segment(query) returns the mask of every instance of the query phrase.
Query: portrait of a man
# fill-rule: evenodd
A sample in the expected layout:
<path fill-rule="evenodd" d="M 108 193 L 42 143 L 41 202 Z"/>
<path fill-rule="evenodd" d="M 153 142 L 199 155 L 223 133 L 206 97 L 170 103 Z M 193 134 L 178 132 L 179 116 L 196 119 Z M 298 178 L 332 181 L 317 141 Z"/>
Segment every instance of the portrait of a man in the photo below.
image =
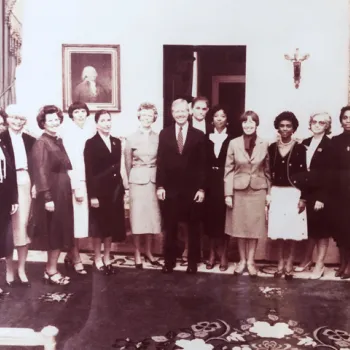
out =
<path fill-rule="evenodd" d="M 64 107 L 65 111 L 73 101 L 78 101 L 86 103 L 91 111 L 101 109 L 105 109 L 113 111 L 120 111 L 120 86 L 119 82 L 120 78 L 119 59 L 119 46 L 85 45 L 63 45 L 63 91 Z"/>

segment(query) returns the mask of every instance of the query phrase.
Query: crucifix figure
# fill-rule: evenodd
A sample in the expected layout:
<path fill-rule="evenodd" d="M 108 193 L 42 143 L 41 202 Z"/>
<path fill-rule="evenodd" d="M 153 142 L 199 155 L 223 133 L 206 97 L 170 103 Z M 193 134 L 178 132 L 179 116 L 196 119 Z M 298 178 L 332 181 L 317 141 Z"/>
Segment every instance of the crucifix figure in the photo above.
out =
<path fill-rule="evenodd" d="M 294 74 L 294 78 L 295 88 L 299 89 L 298 88 L 300 83 L 301 77 L 301 62 L 309 58 L 310 55 L 308 54 L 301 56 L 299 56 L 299 49 L 297 48 L 293 56 L 291 56 L 287 54 L 284 55 L 285 59 L 289 60 L 289 61 L 293 62 Z"/>

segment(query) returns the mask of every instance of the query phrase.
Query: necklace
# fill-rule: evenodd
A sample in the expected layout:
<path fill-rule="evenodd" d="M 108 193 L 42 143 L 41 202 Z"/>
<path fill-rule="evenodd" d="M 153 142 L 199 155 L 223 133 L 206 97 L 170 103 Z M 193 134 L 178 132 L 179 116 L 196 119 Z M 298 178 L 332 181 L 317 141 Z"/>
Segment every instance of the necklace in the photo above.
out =
<path fill-rule="evenodd" d="M 290 142 L 285 143 L 281 140 L 279 140 L 279 146 L 282 147 L 286 147 L 292 144 L 293 142 L 293 140 L 288 141 Z"/>

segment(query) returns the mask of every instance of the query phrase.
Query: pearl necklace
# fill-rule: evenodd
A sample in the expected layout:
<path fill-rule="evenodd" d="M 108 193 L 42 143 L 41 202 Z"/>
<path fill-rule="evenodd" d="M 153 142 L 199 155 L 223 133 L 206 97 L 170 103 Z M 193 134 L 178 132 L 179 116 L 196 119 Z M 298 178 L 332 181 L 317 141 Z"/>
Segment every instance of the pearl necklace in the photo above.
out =
<path fill-rule="evenodd" d="M 292 138 L 292 140 L 286 143 L 285 143 L 281 140 L 279 140 L 278 145 L 281 147 L 286 147 L 290 146 L 293 142 L 294 141 Z"/>

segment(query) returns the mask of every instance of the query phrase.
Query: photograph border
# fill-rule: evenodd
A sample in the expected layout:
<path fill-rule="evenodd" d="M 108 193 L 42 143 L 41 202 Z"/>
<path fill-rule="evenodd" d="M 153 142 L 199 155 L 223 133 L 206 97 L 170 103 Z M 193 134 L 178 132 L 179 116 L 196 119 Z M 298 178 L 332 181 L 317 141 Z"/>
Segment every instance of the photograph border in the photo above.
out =
<path fill-rule="evenodd" d="M 112 103 L 87 103 L 90 111 L 94 112 L 98 110 L 103 109 L 113 112 L 121 112 L 121 97 L 120 88 L 121 84 L 120 71 L 121 73 L 120 64 L 120 45 L 108 45 L 86 44 L 62 44 L 62 80 L 63 102 L 63 111 L 67 112 L 70 104 L 73 103 L 72 98 L 72 88 L 71 84 L 72 80 L 71 78 L 72 74 L 71 67 L 71 53 L 90 53 L 111 54 L 112 70 L 111 80 L 112 86 Z"/>

